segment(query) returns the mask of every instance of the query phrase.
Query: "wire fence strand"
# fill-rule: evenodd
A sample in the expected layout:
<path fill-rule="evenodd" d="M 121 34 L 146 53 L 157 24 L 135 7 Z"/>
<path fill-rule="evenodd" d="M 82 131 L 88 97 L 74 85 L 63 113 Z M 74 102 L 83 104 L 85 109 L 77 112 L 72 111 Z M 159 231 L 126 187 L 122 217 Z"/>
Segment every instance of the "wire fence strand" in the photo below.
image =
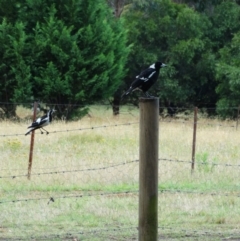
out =
<path fill-rule="evenodd" d="M 66 125 L 62 122 L 56 122 L 49 127 L 50 135 L 46 138 L 36 131 L 37 137 L 34 153 L 32 176 L 31 180 L 27 180 L 27 160 L 29 149 L 29 139 L 22 136 L 21 132 L 25 127 L 22 123 L 3 121 L 1 125 L 0 162 L 0 236 L 0 240 L 70 240 L 74 241 L 87 240 L 137 240 L 138 236 L 137 218 L 138 214 L 139 182 L 139 147 L 138 143 L 139 131 L 136 127 L 139 123 L 138 110 L 135 106 L 120 111 L 125 114 L 118 117 L 112 117 L 110 105 L 100 104 L 92 107 L 92 112 L 97 111 L 103 112 L 99 118 L 99 112 L 78 122 L 70 122 Z M 240 166 L 239 135 L 236 129 L 235 120 L 229 121 L 210 120 L 202 116 L 198 116 L 197 143 L 194 174 L 190 172 L 192 162 L 190 158 L 191 154 L 193 119 L 192 114 L 182 118 L 177 116 L 173 118 L 159 116 L 160 134 L 159 157 L 159 183 L 158 187 L 159 213 L 159 238 L 169 240 L 179 237 L 183 239 L 189 238 L 203 240 L 210 237 L 216 238 L 239 238 L 239 219 L 240 191 L 239 182 Z"/>
<path fill-rule="evenodd" d="M 89 130 L 93 130 L 97 129 L 113 127 L 126 126 L 134 125 L 140 123 L 138 122 L 131 122 L 133 123 L 128 123 L 116 124 L 108 125 L 96 126 L 81 128 L 70 129 L 64 130 L 58 130 L 50 132 L 48 133 L 51 134 L 62 133 L 71 132 L 80 131 Z M 17 136 L 25 136 L 25 134 L 1 134 L 0 137 L 4 137 Z M 35 133 L 38 134 L 42 134 L 40 133 Z"/>
<path fill-rule="evenodd" d="M 104 170 L 130 164 L 139 162 L 139 160 L 133 160 L 131 161 L 127 161 L 115 164 L 110 165 L 108 166 L 104 166 L 95 168 L 77 169 L 69 170 L 65 170 L 46 172 L 42 172 L 34 173 L 34 172 L 30 175 L 34 176 L 49 175 L 63 174 L 81 172 L 87 172 L 91 171 Z M 240 163 L 239 165 L 229 164 L 231 163 L 226 163 L 202 162 L 197 162 L 198 165 L 207 165 L 218 166 L 231 167 L 236 168 L 236 167 L 240 168 Z M 180 160 L 163 158 L 159 158 L 159 161 L 182 163 L 187 163 L 191 164 L 192 162 L 193 161 Z M 21 175 L 16 175 L 0 176 L 0 179 L 10 178 L 11 179 L 22 177 L 27 177 L 27 174 L 19 174 Z M 12 169 L 16 171 L 16 170 L 20 171 L 25 169 Z M 51 168 L 43 168 L 46 169 L 53 169 Z M 4 170 L 8 170 L 6 169 L 1 169 Z M 62 166 L 65 167 L 66 169 L 66 166 Z M 52 167 L 55 168 L 56 170 L 56 167 Z"/>

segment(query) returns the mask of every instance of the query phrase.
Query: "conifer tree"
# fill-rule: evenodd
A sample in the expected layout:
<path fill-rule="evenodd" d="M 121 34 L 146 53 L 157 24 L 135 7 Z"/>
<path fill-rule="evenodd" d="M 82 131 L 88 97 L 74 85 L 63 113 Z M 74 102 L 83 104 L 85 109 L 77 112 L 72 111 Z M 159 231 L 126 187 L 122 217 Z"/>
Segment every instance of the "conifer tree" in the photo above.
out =
<path fill-rule="evenodd" d="M 30 81 L 31 77 L 30 68 L 27 63 L 27 55 L 26 57 L 28 46 L 27 41 L 27 37 L 24 31 L 24 27 L 23 23 L 19 22 L 13 25 L 14 24 L 9 23 L 4 19 L 0 26 L 0 87 L 0 102 L 2 102 L 1 107 L 7 117 L 11 117 L 16 115 L 16 104 L 11 104 L 9 103 L 24 102 L 28 100 L 31 93 L 31 85 Z"/>
<path fill-rule="evenodd" d="M 27 96 L 31 99 L 37 99 L 43 102 L 51 104 L 55 103 L 59 115 L 67 115 L 67 118 L 74 114 L 78 107 L 108 98 L 112 95 L 121 83 L 125 71 L 124 67 L 128 53 L 126 46 L 126 30 L 124 29 L 122 21 L 116 21 L 111 11 L 106 2 L 99 0 L 71 0 L 67 1 L 63 0 L 29 0 L 19 3 L 15 21 L 16 25 L 22 23 L 22 32 L 20 37 L 16 41 L 12 40 L 12 44 L 15 45 L 15 57 L 19 63 L 15 62 L 12 55 L 7 64 L 8 68 L 12 60 L 11 71 L 17 76 L 18 90 L 9 98 L 12 100 L 25 101 Z M 6 17 L 8 21 L 15 22 L 11 19 Z M 17 86 L 11 85 L 11 89 Z M 24 48 L 21 49 L 22 44 Z"/>
<path fill-rule="evenodd" d="M 33 0 L 29 4 L 25 9 L 33 14 L 26 14 L 23 10 L 22 15 L 29 24 L 26 27 L 32 37 L 32 59 L 33 93 L 34 97 L 40 99 L 45 102 L 60 104 L 58 108 L 61 114 L 73 112 L 77 105 L 89 104 L 110 97 L 121 83 L 124 73 L 124 67 L 128 51 L 125 47 L 126 43 L 126 33 L 121 22 L 116 22 L 107 4 L 99 0 L 61 1 L 47 0 L 43 1 Z M 34 12 L 39 10 L 43 12 L 35 15 Z"/>

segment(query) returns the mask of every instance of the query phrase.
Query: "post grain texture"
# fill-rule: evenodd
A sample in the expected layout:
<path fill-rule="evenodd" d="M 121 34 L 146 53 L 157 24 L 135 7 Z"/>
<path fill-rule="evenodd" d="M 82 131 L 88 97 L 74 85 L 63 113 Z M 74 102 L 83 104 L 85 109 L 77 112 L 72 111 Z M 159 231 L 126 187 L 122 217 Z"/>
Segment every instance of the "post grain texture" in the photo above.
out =
<path fill-rule="evenodd" d="M 139 173 L 139 241 L 157 241 L 158 231 L 158 156 L 159 124 L 159 98 L 140 98 L 140 140 L 139 161 L 140 159 L 139 168 L 140 168 Z"/>

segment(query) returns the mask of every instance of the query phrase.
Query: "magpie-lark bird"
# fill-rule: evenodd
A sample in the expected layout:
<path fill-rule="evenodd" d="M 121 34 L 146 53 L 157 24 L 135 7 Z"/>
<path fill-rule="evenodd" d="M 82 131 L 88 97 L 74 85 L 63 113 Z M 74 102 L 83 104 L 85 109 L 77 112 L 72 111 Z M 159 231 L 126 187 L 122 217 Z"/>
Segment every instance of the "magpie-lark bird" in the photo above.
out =
<path fill-rule="evenodd" d="M 151 86 L 157 81 L 159 75 L 160 69 L 160 68 L 165 67 L 167 65 L 158 61 L 157 62 L 153 64 L 148 68 L 141 72 L 135 79 L 132 83 L 130 87 L 122 96 L 122 98 L 123 98 L 128 95 L 132 93 L 130 92 L 137 90 L 141 90 L 147 98 L 148 97 L 153 97 L 149 95 L 147 91 L 148 91 Z"/>
<path fill-rule="evenodd" d="M 37 129 L 40 129 L 41 132 L 41 134 L 45 133 L 41 131 L 42 130 L 43 130 L 47 133 L 45 134 L 49 134 L 50 133 L 43 128 L 45 126 L 46 126 L 51 123 L 52 119 L 52 115 L 55 111 L 54 109 L 50 109 L 47 114 L 39 118 L 31 124 L 31 126 L 27 127 L 31 129 L 24 135 L 28 135 L 31 132 Z"/>

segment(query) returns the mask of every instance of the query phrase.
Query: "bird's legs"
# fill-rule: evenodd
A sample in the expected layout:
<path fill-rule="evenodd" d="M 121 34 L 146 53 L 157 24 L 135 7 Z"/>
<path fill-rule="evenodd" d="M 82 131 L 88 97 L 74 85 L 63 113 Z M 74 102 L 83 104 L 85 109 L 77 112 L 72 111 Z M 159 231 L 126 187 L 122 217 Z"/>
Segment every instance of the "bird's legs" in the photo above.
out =
<path fill-rule="evenodd" d="M 42 127 L 40 129 L 44 130 L 48 136 L 49 132 Z M 45 133 L 41 131 L 41 134 Z"/>
<path fill-rule="evenodd" d="M 41 134 L 45 133 L 40 129 L 42 128 L 39 128 L 39 129 Z"/>
<path fill-rule="evenodd" d="M 151 96 L 148 92 L 144 92 L 144 95 L 148 98 L 154 98 L 154 96 Z"/>

